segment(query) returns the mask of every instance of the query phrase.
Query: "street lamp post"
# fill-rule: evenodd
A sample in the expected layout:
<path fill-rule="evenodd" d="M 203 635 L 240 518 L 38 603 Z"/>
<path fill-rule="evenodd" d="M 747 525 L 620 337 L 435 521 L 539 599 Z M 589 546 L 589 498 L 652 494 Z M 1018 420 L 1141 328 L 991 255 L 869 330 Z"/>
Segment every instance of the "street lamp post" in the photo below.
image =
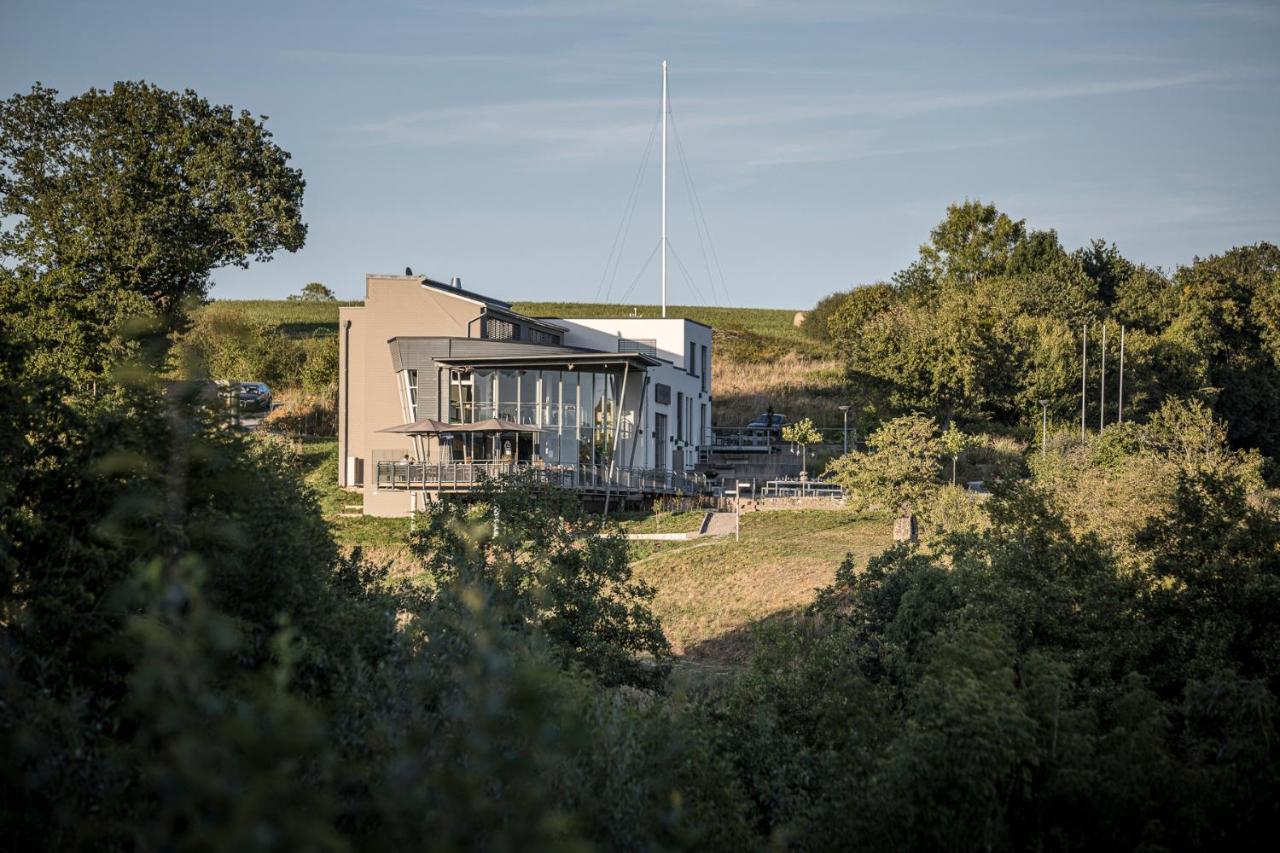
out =
<path fill-rule="evenodd" d="M 843 452 L 847 455 L 849 451 L 848 438 L 848 411 L 851 405 L 847 404 L 844 404 L 839 406 L 843 416 Z"/>
<path fill-rule="evenodd" d="M 1046 455 L 1047 449 L 1047 407 L 1050 401 L 1046 399 L 1042 399 L 1038 402 L 1042 405 L 1042 457 Z"/>

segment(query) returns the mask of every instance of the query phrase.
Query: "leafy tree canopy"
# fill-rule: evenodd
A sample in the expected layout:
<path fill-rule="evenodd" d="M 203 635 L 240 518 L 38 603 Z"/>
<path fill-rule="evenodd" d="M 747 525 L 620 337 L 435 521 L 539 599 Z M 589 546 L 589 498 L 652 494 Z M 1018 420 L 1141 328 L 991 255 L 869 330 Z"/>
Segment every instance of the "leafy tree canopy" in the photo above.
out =
<path fill-rule="evenodd" d="M 291 155 L 275 144 L 262 118 L 210 103 L 191 91 L 173 92 L 142 82 L 119 82 L 109 90 L 93 89 L 63 101 L 55 90 L 39 85 L 0 104 L 0 254 L 17 272 L 1 295 L 7 310 L 52 304 L 61 306 L 45 327 L 34 329 L 50 347 L 61 348 L 59 325 L 87 329 L 72 340 L 94 349 L 105 328 L 118 325 L 118 302 L 132 315 L 146 303 L 164 333 L 181 326 L 187 302 L 204 297 L 214 268 L 268 260 L 277 250 L 297 251 L 306 238 L 301 212 L 304 183 L 300 171 L 287 165 Z M 107 360 L 91 350 L 83 363 L 101 372 Z"/>
<path fill-rule="evenodd" d="M 287 299 L 291 301 L 322 302 L 335 301 L 336 297 L 332 290 L 320 282 L 310 282 L 304 286 L 298 294 L 290 295 Z"/>

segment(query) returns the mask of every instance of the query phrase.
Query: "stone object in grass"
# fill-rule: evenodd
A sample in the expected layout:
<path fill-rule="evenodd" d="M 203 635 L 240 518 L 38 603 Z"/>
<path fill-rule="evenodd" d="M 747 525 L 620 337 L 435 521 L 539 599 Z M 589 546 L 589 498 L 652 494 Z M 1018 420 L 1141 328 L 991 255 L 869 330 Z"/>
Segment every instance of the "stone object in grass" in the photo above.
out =
<path fill-rule="evenodd" d="M 918 541 L 918 526 L 916 516 L 909 514 L 897 518 L 894 523 L 893 534 L 893 538 L 895 542 L 908 542 L 915 545 Z"/>
<path fill-rule="evenodd" d="M 800 328 L 806 323 L 806 316 L 805 312 L 795 312 L 793 319 L 793 327 Z"/>

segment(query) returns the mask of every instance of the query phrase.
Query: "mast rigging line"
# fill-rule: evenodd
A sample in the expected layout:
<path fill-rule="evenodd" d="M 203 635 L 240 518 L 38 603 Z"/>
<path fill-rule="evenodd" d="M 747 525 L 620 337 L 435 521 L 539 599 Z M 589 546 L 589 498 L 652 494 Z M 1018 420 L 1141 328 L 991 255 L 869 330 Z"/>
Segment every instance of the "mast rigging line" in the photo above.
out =
<path fill-rule="evenodd" d="M 638 168 L 634 178 L 599 282 L 592 300 L 599 301 L 602 290 L 606 304 L 611 301 L 629 238 L 630 231 L 655 142 L 661 128 L 662 161 L 661 166 L 661 234 L 657 244 L 643 264 L 640 271 L 618 299 L 620 303 L 625 302 L 657 253 L 662 252 L 661 291 L 662 316 L 666 316 L 667 294 L 667 253 L 669 249 L 680 268 L 693 294 L 703 303 L 708 301 L 684 261 L 677 256 L 667 237 L 667 204 L 666 167 L 667 127 L 670 126 L 690 202 L 693 219 L 709 287 L 710 303 L 716 307 L 721 307 L 720 295 L 717 291 L 717 274 L 725 305 L 732 307 L 733 303 L 727 282 L 680 134 L 671 110 L 665 60 L 662 64 L 662 85 L 658 109 Z"/>
<path fill-rule="evenodd" d="M 598 301 L 603 288 L 605 291 L 605 301 L 608 302 L 619 270 L 639 196 L 639 191 L 646 173 L 661 117 L 660 111 L 655 116 L 651 131 L 625 205 L 601 279 L 595 291 L 594 301 Z M 606 279 L 609 285 L 605 290 Z"/>
<path fill-rule="evenodd" d="M 694 215 L 695 226 L 701 243 L 704 230 L 719 277 L 726 304 L 730 307 L 733 305 L 726 279 L 722 269 L 706 217 L 704 208 L 700 200 L 679 131 L 674 118 L 674 113 L 670 113 L 670 122 L 678 154 L 690 193 Z M 715 279 L 711 274 L 710 264 L 706 264 L 709 284 L 714 294 Z M 706 262 L 706 247 L 702 246 L 704 265 Z"/>
<path fill-rule="evenodd" d="M 688 283 L 693 294 L 701 301 L 706 302 L 705 297 L 698 287 L 689 271 L 670 242 L 668 242 L 668 249 L 683 273 Z M 714 293 L 711 302 L 714 307 L 720 307 L 717 299 L 714 299 Z"/>
<path fill-rule="evenodd" d="M 619 303 L 624 303 L 649 266 L 661 245 L 660 241 L 654 246 L 644 264 L 624 293 L 619 298 Z"/>

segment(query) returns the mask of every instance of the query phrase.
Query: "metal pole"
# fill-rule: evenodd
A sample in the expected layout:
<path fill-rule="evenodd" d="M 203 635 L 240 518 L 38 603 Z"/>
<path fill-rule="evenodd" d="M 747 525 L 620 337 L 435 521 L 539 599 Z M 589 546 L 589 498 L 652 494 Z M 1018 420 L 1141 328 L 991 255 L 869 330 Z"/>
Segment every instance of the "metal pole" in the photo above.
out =
<path fill-rule="evenodd" d="M 848 416 L 849 404 L 839 406 L 843 415 L 843 452 L 847 455 L 849 451 L 848 438 Z"/>
<path fill-rule="evenodd" d="M 1087 391 L 1086 387 L 1087 373 L 1087 323 L 1082 326 L 1083 333 L 1082 342 L 1082 375 L 1081 408 L 1081 442 L 1085 441 Z"/>
<path fill-rule="evenodd" d="M 1125 346 L 1125 328 L 1122 324 L 1121 329 L 1120 360 L 1119 389 L 1118 400 L 1118 423 L 1123 423 L 1123 382 L 1124 368 Z"/>
<path fill-rule="evenodd" d="M 604 516 L 608 515 L 615 461 L 617 455 L 620 426 L 621 422 L 620 411 L 625 399 L 625 394 L 629 372 L 629 362 L 625 362 L 624 367 L 624 372 L 622 384 L 617 396 L 613 414 L 614 418 L 614 434 L 613 447 L 610 457 L 606 486 L 606 491 L 604 507 Z"/>
<path fill-rule="evenodd" d="M 1046 455 L 1047 451 L 1047 410 L 1048 400 L 1043 399 L 1039 401 L 1042 406 L 1042 457 Z"/>
<path fill-rule="evenodd" d="M 668 102 L 667 61 L 663 60 L 661 67 L 661 215 L 661 295 L 662 317 L 666 318 L 667 270 L 667 130 Z"/>
<path fill-rule="evenodd" d="M 1106 356 L 1106 325 L 1104 320 L 1102 327 L 1101 360 L 1100 391 L 1100 433 L 1105 427 L 1105 378 Z"/>

